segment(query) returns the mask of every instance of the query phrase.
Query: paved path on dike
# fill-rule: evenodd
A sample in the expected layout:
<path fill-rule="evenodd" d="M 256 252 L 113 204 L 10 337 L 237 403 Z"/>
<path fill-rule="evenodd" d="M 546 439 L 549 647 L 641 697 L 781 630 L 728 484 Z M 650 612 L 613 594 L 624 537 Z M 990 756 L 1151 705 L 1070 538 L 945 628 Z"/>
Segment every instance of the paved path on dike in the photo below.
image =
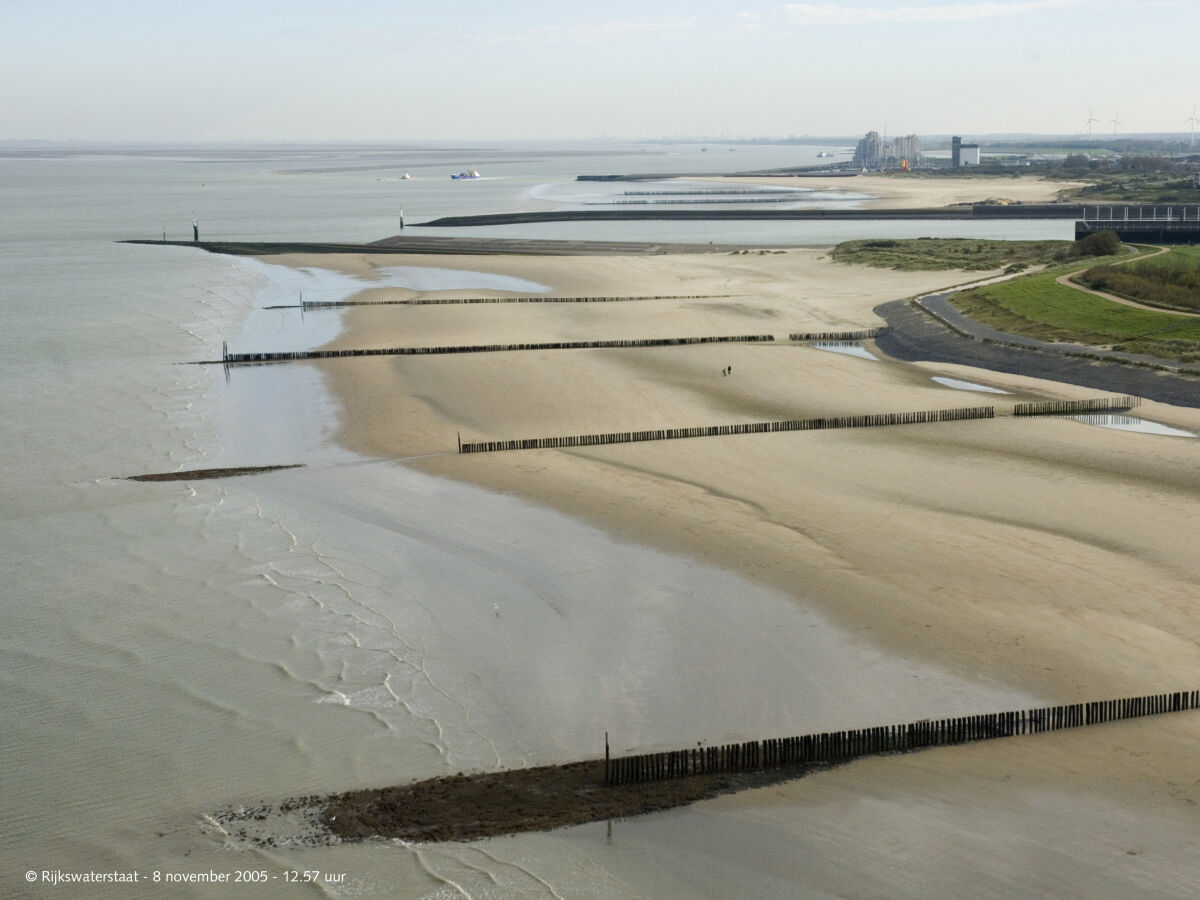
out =
<path fill-rule="evenodd" d="M 887 355 L 903 361 L 944 362 L 1068 383 L 1118 393 L 1125 393 L 1173 405 L 1200 408 L 1200 377 L 1099 359 L 1102 355 L 1167 366 L 1179 364 L 1146 356 L 1102 351 L 1087 345 L 1046 342 L 1027 337 L 1000 332 L 960 314 L 947 300 L 955 290 L 911 300 L 895 300 L 876 307 L 874 311 L 893 329 L 875 339 L 876 346 Z M 1069 355 L 1082 352 L 1086 357 Z"/>
<path fill-rule="evenodd" d="M 1151 356 L 1104 349 L 1090 345 L 1062 342 L 1049 342 L 996 330 L 962 314 L 948 299 L 966 286 L 909 300 L 890 301 L 874 309 L 893 329 L 876 339 L 876 344 L 885 354 L 904 361 L 943 362 L 1041 378 L 1137 396 L 1174 405 L 1200 408 L 1200 368 Z M 1090 290 L 1068 281 L 1070 273 L 1055 280 L 1062 285 L 1120 303 L 1159 312 L 1166 311 Z M 1170 247 L 1156 247 L 1153 253 L 1140 254 L 1119 264 L 1133 262 L 1168 252 Z"/>
<path fill-rule="evenodd" d="M 1182 310 L 1168 309 L 1142 303 L 1112 294 L 1092 289 L 1076 283 L 1070 279 L 1078 272 L 1071 272 L 1060 276 L 1055 279 L 1057 283 L 1069 288 L 1093 295 L 1105 300 L 1123 305 L 1154 312 L 1164 312 L 1196 318 L 1200 318 L 1200 313 L 1187 312 Z M 1168 253 L 1171 247 L 1165 246 L 1156 247 L 1155 252 L 1136 256 L 1131 259 L 1119 261 L 1114 265 L 1123 265 Z"/>

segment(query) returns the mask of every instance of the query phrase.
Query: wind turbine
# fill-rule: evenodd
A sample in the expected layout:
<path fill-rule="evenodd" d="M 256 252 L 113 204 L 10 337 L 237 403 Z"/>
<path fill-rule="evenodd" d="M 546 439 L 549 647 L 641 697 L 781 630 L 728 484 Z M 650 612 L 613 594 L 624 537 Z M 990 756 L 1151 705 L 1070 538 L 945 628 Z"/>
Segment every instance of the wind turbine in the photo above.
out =
<path fill-rule="evenodd" d="M 1089 111 L 1089 116 L 1085 125 L 1087 133 L 1090 140 L 1093 136 L 1093 131 L 1092 127 L 1094 123 L 1100 123 L 1099 119 L 1095 118 L 1092 110 L 1089 106 L 1088 113 Z"/>
<path fill-rule="evenodd" d="M 1118 128 L 1124 126 L 1119 121 L 1119 111 L 1114 118 L 1107 124 L 1112 124 L 1114 127 L 1114 136 L 1116 136 Z"/>
<path fill-rule="evenodd" d="M 1196 113 L 1196 107 L 1194 104 L 1192 115 L 1185 120 L 1185 123 L 1190 123 L 1191 127 L 1191 138 L 1190 143 L 1193 148 L 1195 144 L 1195 127 L 1197 123 L 1200 123 L 1200 118 L 1197 118 Z"/>

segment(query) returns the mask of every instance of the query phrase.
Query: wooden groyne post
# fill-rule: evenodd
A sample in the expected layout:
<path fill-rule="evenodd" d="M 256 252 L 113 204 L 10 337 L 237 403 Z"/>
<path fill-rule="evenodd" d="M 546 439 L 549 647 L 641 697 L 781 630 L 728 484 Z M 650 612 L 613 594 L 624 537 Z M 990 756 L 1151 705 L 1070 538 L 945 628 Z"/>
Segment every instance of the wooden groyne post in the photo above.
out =
<path fill-rule="evenodd" d="M 1013 412 L 1013 416 L 1064 415 L 1079 414 L 1093 412 L 1113 412 L 1126 411 L 1140 405 L 1141 398 L 1129 395 L 1100 398 L 1085 400 L 1072 400 L 1016 403 Z"/>
<path fill-rule="evenodd" d="M 774 335 L 746 335 L 583 341 L 565 341 L 506 344 L 415 347 L 365 348 L 334 350 L 280 351 L 229 353 L 219 362 L 236 363 L 258 363 L 321 359 L 400 355 L 409 356 L 495 352 L 628 348 L 654 348 L 713 344 L 774 342 Z"/>
<path fill-rule="evenodd" d="M 509 297 L 423 297 L 400 300 L 340 301 L 310 301 L 302 305 L 307 309 L 330 308 L 375 305 L 425 306 L 434 305 L 511 304 L 539 304 L 606 303 L 642 301 L 712 299 L 721 299 L 737 295 L 721 294 L 700 294 L 696 295 L 639 295 L 617 296 L 608 295 L 588 296 L 531 296 Z"/>
<path fill-rule="evenodd" d="M 839 331 L 790 333 L 789 340 L 796 342 L 852 341 L 871 339 L 888 333 L 892 330 L 890 326 L 879 326 L 873 328 L 851 331 Z"/>
<path fill-rule="evenodd" d="M 622 443 L 735 435 L 885 426 L 995 418 L 994 406 L 896 413 L 889 413 L 695 427 L 659 429 L 639 431 L 494 441 L 459 443 L 459 453 L 469 453 L 580 447 Z"/>
<path fill-rule="evenodd" d="M 722 772 L 743 772 L 782 767 L 808 767 L 842 763 L 865 756 L 907 752 L 1011 736 L 1030 735 L 1145 716 L 1200 709 L 1200 691 L 1181 691 L 1154 695 L 949 718 L 842 731 L 760 740 L 615 758 L 610 758 L 606 731 L 605 784 L 612 785 L 656 781 Z"/>

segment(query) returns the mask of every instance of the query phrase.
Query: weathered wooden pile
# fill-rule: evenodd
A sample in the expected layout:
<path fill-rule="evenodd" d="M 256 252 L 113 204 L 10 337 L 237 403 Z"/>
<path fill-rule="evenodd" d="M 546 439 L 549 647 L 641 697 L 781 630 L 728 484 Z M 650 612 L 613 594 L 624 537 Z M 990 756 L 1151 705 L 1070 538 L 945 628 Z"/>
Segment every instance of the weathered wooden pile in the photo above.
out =
<path fill-rule="evenodd" d="M 840 763 L 870 755 L 899 753 L 1003 737 L 1041 733 L 1125 719 L 1200 708 L 1200 690 L 987 714 L 772 739 L 614 758 L 605 755 L 605 783 L 610 785 L 664 780 L 719 772 L 743 772 L 775 767 L 803 767 Z"/>

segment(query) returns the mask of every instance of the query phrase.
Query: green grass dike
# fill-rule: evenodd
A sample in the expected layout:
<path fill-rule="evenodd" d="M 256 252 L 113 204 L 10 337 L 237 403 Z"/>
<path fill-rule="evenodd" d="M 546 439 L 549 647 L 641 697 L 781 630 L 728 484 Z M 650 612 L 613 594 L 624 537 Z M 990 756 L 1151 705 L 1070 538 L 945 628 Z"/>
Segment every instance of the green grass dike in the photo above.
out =
<path fill-rule="evenodd" d="M 1200 319 L 1178 314 L 1171 310 L 1200 309 L 1178 298 L 1187 294 L 1195 304 L 1196 285 L 1200 283 L 1200 247 L 1173 247 L 1167 254 L 1153 255 L 1155 249 L 1121 245 L 1110 231 L 1078 241 L 1007 241 L 935 238 L 854 240 L 837 245 L 829 255 L 837 262 L 910 271 L 924 270 L 1003 271 L 1013 275 L 1034 267 L 1037 272 L 959 292 L 950 301 L 965 315 L 1000 331 L 1055 342 L 1089 344 L 1100 350 L 1116 350 L 1183 363 L 1200 363 Z M 1161 311 L 1135 308 L 1055 282 L 1064 274 L 1074 275 L 1073 281 L 1151 305 L 1171 306 Z"/>
<path fill-rule="evenodd" d="M 1085 270 L 1072 277 L 1073 281 L 1086 287 L 1166 310 L 1200 313 L 1200 246 L 1174 246 L 1167 253 L 1149 257 L 1131 264 L 1117 265 L 1100 265 Z"/>
<path fill-rule="evenodd" d="M 1096 347 L 1152 356 L 1177 362 L 1192 363 L 1200 361 L 1200 318 L 1129 306 L 1057 283 L 1056 279 L 1065 274 L 1080 273 L 1096 267 L 1096 260 L 1054 266 L 1039 273 L 959 292 L 950 301 L 965 315 L 999 330 L 1044 340 L 1088 344 Z M 1179 260 L 1200 267 L 1200 259 L 1193 250 L 1181 248 Z M 1166 261 L 1174 252 L 1155 258 L 1156 265 L 1167 265 Z"/>

